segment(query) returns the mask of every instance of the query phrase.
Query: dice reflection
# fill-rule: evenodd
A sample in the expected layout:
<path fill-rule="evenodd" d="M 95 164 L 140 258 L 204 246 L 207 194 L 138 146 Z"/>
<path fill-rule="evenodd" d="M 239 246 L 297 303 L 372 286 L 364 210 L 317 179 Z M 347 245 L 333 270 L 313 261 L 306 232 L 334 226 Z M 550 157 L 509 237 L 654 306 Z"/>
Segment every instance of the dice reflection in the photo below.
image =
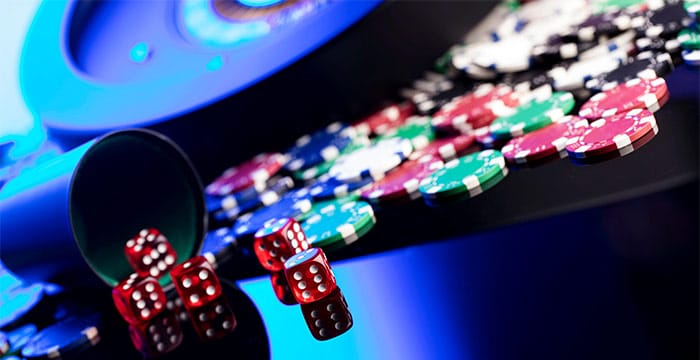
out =
<path fill-rule="evenodd" d="M 154 358 L 162 356 L 171 352 L 178 348 L 182 342 L 183 338 L 183 332 L 175 314 L 169 311 L 165 311 L 145 323 L 129 326 L 129 333 L 131 341 L 135 348 L 144 356 L 148 358 Z"/>
<path fill-rule="evenodd" d="M 353 325 L 353 319 L 346 300 L 343 295 L 339 287 L 336 287 L 329 295 L 322 299 L 309 304 L 301 304 L 302 313 L 309 329 L 314 338 L 324 341 L 334 338 L 348 331 Z"/>

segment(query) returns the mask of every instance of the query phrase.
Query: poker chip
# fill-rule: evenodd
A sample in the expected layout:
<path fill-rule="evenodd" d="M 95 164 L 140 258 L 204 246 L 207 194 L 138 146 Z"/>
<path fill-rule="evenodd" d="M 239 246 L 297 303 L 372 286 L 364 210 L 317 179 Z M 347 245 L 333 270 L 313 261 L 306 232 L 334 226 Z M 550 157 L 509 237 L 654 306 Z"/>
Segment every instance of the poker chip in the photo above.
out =
<path fill-rule="evenodd" d="M 647 110 L 641 109 L 634 109 L 627 112 L 614 115 L 594 121 L 590 125 L 577 139 L 566 146 L 569 157 L 576 158 L 581 158 L 592 157 L 618 151 L 620 149 L 630 144 L 644 135 L 657 128 L 656 121 L 652 113 Z"/>
<path fill-rule="evenodd" d="M 658 127 L 653 127 L 651 131 L 629 144 L 620 148 L 616 151 L 612 151 L 606 154 L 583 158 L 569 158 L 572 163 L 576 165 L 590 165 L 626 156 L 639 149 L 653 140 L 658 133 Z"/>
<path fill-rule="evenodd" d="M 596 46 L 597 42 L 566 42 L 558 37 L 553 37 L 547 41 L 547 43 L 534 46 L 532 50 L 532 56 L 535 61 L 542 64 L 555 64 L 564 61 L 578 58 L 579 54 Z"/>
<path fill-rule="evenodd" d="M 427 176 L 420 182 L 419 189 L 422 196 L 429 199 L 480 191 L 481 185 L 502 173 L 505 167 L 505 160 L 500 152 L 495 150 L 487 150 L 467 155 L 448 162 L 440 169 Z"/>
<path fill-rule="evenodd" d="M 469 191 L 461 193 L 437 197 L 431 197 L 423 195 L 423 199 L 426 204 L 433 207 L 437 207 L 461 201 L 475 197 L 494 187 L 506 178 L 509 173 L 509 169 L 506 166 L 493 177 Z"/>
<path fill-rule="evenodd" d="M 406 139 L 410 141 L 414 150 L 419 150 L 425 147 L 435 138 L 435 134 L 430 124 L 430 119 L 427 117 L 420 117 L 416 116 L 408 119 L 406 124 L 388 131 L 383 135 L 377 138 L 378 142 L 385 139 L 398 138 Z"/>
<path fill-rule="evenodd" d="M 684 27 L 688 26 L 691 22 L 690 16 L 684 8 L 682 0 L 664 0 L 662 6 L 647 13 L 639 16 L 632 19 L 632 25 L 636 30 L 639 36 L 645 36 L 651 38 L 668 38 L 675 37 Z"/>
<path fill-rule="evenodd" d="M 588 89 L 594 91 L 600 91 L 608 89 L 635 78 L 652 79 L 666 75 L 673 69 L 673 62 L 671 56 L 667 53 L 660 53 L 656 54 L 649 52 L 644 52 L 639 54 L 633 59 L 623 64 L 616 69 L 610 72 L 586 81 L 585 86 Z"/>
<path fill-rule="evenodd" d="M 336 163 L 337 157 L 336 159 L 328 161 L 322 163 L 294 173 L 294 177 L 300 180 L 305 180 L 307 181 L 327 173 L 331 167 Z M 346 148 L 341 151 L 339 158 L 345 155 L 347 155 L 357 150 L 370 146 L 371 142 L 366 136 L 357 136 Z"/>
<path fill-rule="evenodd" d="M 518 100 L 517 96 L 510 87 L 502 85 L 496 86 L 489 84 L 485 84 L 478 87 L 471 92 L 450 102 L 442 107 L 439 111 L 434 114 L 431 124 L 436 130 L 446 132 L 459 132 L 466 133 L 474 129 L 489 125 L 497 117 L 506 115 L 512 112 L 511 108 L 518 105 Z"/>
<path fill-rule="evenodd" d="M 418 192 L 418 188 L 421 180 L 443 166 L 444 164 L 441 158 L 428 154 L 420 158 L 405 162 L 382 179 L 374 183 L 370 186 L 362 191 L 362 197 L 367 200 L 374 203 L 381 203 L 389 201 L 394 201 L 398 199 L 411 197 Z"/>
<path fill-rule="evenodd" d="M 684 7 L 689 16 L 690 16 L 695 19 L 697 23 L 700 18 L 700 1 L 698 0 L 685 0 L 684 3 Z"/>
<path fill-rule="evenodd" d="M 278 153 L 263 153 L 254 157 L 250 160 L 239 165 L 228 169 L 219 177 L 205 188 L 206 194 L 223 196 L 235 192 L 252 187 L 255 189 L 263 189 L 267 180 L 279 171 L 286 162 L 286 157 Z"/>
<path fill-rule="evenodd" d="M 681 46 L 680 42 L 676 39 L 662 40 L 664 39 L 653 39 L 644 37 L 636 39 L 635 44 L 638 52 L 644 52 L 648 51 L 657 52 L 666 52 L 672 55 L 680 54 L 681 50 Z"/>
<path fill-rule="evenodd" d="M 413 149 L 411 141 L 403 138 L 388 138 L 376 142 L 370 146 L 356 151 L 352 153 L 339 158 L 333 166 L 329 170 L 328 174 L 345 183 L 360 182 L 367 178 L 371 178 L 375 180 L 381 179 L 387 172 L 396 167 L 405 159 L 409 156 Z"/>
<path fill-rule="evenodd" d="M 348 127 L 341 123 L 336 122 L 329 125 L 324 129 L 309 135 L 304 135 L 298 139 L 293 147 L 288 150 L 287 154 L 290 161 L 286 163 L 285 168 L 291 172 L 302 170 L 314 165 L 337 158 L 342 150 L 351 143 L 356 134 L 354 127 Z"/>
<path fill-rule="evenodd" d="M 352 127 L 361 135 L 381 135 L 392 129 L 402 125 L 408 117 L 412 115 L 415 110 L 413 104 L 409 102 L 404 102 L 400 104 L 393 104 L 385 107 L 375 113 L 352 124 Z"/>
<path fill-rule="evenodd" d="M 8 332 L 6 335 L 6 338 L 8 346 L 5 352 L 0 351 L 0 357 L 2 354 L 9 355 L 19 355 L 22 349 L 29 341 L 38 331 L 36 326 L 32 324 L 25 324 Z"/>
<path fill-rule="evenodd" d="M 275 203 L 288 191 L 294 187 L 294 181 L 289 177 L 280 177 L 270 182 L 269 188 L 258 194 L 241 196 L 238 194 L 234 194 L 221 198 L 220 203 L 221 210 L 214 213 L 215 219 L 220 221 L 233 220 L 240 215 L 254 210 L 262 206 L 269 206 Z"/>
<path fill-rule="evenodd" d="M 584 88 L 584 85 L 587 80 L 593 77 L 608 73 L 618 68 L 627 58 L 626 52 L 621 51 L 616 51 L 597 57 L 579 60 L 566 66 L 562 65 L 556 66 L 547 72 L 548 76 L 552 78 L 552 85 L 555 90 L 560 91 L 572 91 Z"/>
<path fill-rule="evenodd" d="M 584 51 L 579 54 L 579 59 L 586 59 L 599 57 L 614 52 L 621 51 L 629 55 L 635 49 L 634 42 L 636 35 L 633 29 L 622 33 L 612 38 L 602 41 L 596 46 Z"/>
<path fill-rule="evenodd" d="M 263 227 L 270 221 L 285 217 L 290 218 L 296 217 L 309 211 L 312 206 L 312 198 L 307 188 L 302 189 L 292 190 L 281 197 L 278 202 L 266 207 L 261 208 L 253 212 L 239 216 L 233 226 L 233 234 L 238 239 L 243 239 L 252 238 L 252 235 L 259 229 Z"/>
<path fill-rule="evenodd" d="M 682 30 L 681 30 L 676 39 L 680 44 L 683 49 L 692 50 L 700 50 L 700 31 L 694 28 L 687 28 Z"/>
<path fill-rule="evenodd" d="M 690 66 L 696 67 L 700 67 L 700 50 L 683 50 L 682 53 L 682 57 L 685 63 L 686 64 Z"/>
<path fill-rule="evenodd" d="M 436 112 L 443 106 L 451 101 L 455 98 L 460 96 L 465 93 L 468 89 L 462 86 L 449 89 L 443 92 L 432 94 L 426 94 L 414 97 L 417 113 L 421 115 L 430 115 Z"/>
<path fill-rule="evenodd" d="M 527 71 L 505 74 L 502 81 L 505 84 L 510 85 L 516 94 L 528 94 L 532 91 L 541 87 L 549 87 L 553 81 L 545 69 L 531 69 Z M 509 105 L 510 107 L 517 106 L 516 102 L 515 104 Z M 551 92 L 551 87 L 549 91 Z"/>
<path fill-rule="evenodd" d="M 473 59 L 473 63 L 478 66 L 499 72 L 507 73 L 527 70 L 531 65 L 531 51 L 534 44 L 527 37 L 517 34 L 501 40 L 497 42 L 487 43 L 480 43 L 476 54 Z"/>
<path fill-rule="evenodd" d="M 490 131 L 492 136 L 497 139 L 506 139 L 523 135 L 548 125 L 562 117 L 571 111 L 575 103 L 573 95 L 567 92 L 554 92 L 551 96 L 543 100 L 535 99 L 516 108 L 514 114 L 496 119 L 490 126 Z"/>
<path fill-rule="evenodd" d="M 448 161 L 466 154 L 475 142 L 475 136 L 471 134 L 467 135 L 459 135 L 443 138 L 439 138 L 435 140 L 422 149 L 414 152 L 410 154 L 409 159 L 414 160 L 421 158 L 426 155 L 430 155 L 438 157 L 444 161 Z"/>
<path fill-rule="evenodd" d="M 370 230 L 376 222 L 376 220 L 372 206 L 365 202 L 361 201 L 344 201 L 336 199 L 315 204 L 310 214 L 302 224 L 302 228 L 312 246 L 316 247 L 320 247 L 326 250 L 334 250 L 348 245 L 356 241 Z"/>
<path fill-rule="evenodd" d="M 614 36 L 626 30 L 630 29 L 632 18 L 628 13 L 622 10 L 610 11 L 592 14 L 587 19 L 573 27 L 571 30 L 561 35 L 561 39 L 566 42 L 591 42 L 598 39 L 603 36 L 609 37 Z"/>
<path fill-rule="evenodd" d="M 69 317 L 45 328 L 33 336 L 28 341 L 21 351 L 22 357 L 28 360 L 33 359 L 46 359 L 67 358 L 85 350 L 97 344 L 100 340 L 99 332 L 98 328 L 99 324 L 99 316 L 97 313 L 88 315 L 77 315 Z"/>
<path fill-rule="evenodd" d="M 207 233 L 203 241 L 202 247 L 199 254 L 203 256 L 216 268 L 220 264 L 226 261 L 232 254 L 232 249 L 236 243 L 236 239 L 231 228 L 227 227 L 223 227 Z"/>
<path fill-rule="evenodd" d="M 470 45 L 462 45 L 455 48 L 452 57 L 452 64 L 454 68 L 463 72 L 472 79 L 483 80 L 495 79 L 498 74 L 494 71 L 474 64 L 474 59 L 481 50 L 479 43 L 471 42 Z"/>
<path fill-rule="evenodd" d="M 530 162 L 534 162 L 543 158 L 555 155 L 565 150 L 566 145 L 571 141 L 576 140 L 585 130 L 588 126 L 588 122 L 584 119 L 574 116 L 566 116 L 552 124 L 518 138 L 511 139 L 501 150 L 502 153 L 507 162 L 517 164 L 522 164 Z"/>
<path fill-rule="evenodd" d="M 664 104 L 668 94 L 668 89 L 664 78 L 656 78 L 651 80 L 636 78 L 608 89 L 593 96 L 585 103 L 581 107 L 579 111 L 579 116 L 592 120 L 613 115 L 622 112 L 637 108 L 646 109 L 652 112 L 658 111 Z"/>
<path fill-rule="evenodd" d="M 309 187 L 309 193 L 317 200 L 323 200 L 333 198 L 341 198 L 347 196 L 373 182 L 372 178 L 367 178 L 357 182 L 345 183 L 327 174 L 320 177 L 314 184 Z"/>

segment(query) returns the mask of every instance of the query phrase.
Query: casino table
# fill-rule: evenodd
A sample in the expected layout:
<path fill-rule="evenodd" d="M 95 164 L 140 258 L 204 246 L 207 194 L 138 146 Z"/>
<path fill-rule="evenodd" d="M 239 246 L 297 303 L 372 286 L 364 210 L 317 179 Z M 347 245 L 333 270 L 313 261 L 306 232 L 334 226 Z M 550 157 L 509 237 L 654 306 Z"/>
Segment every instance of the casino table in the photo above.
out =
<path fill-rule="evenodd" d="M 699 150 L 700 52 L 700 3 L 689 1 L 581 1 L 353 2 L 254 0 L 98 1 L 61 0 L 0 6 L 28 13 L 21 41 L 6 98 L 19 94 L 22 100 L 7 106 L 10 115 L 23 114 L 35 128 L 27 134 L 0 135 L 0 359 L 87 359 L 192 358 L 297 359 L 301 357 L 340 359 L 685 359 L 698 358 Z M 188 306 L 187 287 L 158 271 L 153 286 L 162 287 L 166 311 L 154 318 L 170 326 L 156 337 L 155 322 L 134 323 L 116 303 L 121 290 L 138 301 L 126 277 L 138 267 L 121 256 L 149 241 L 146 235 L 128 233 L 137 227 L 160 229 L 178 255 L 177 264 L 201 254 L 217 279 L 220 304 L 204 316 Z M 335 284 L 345 322 L 331 316 L 339 333 L 326 339 L 310 309 L 325 299 L 304 303 L 289 260 L 273 271 L 261 258 L 262 230 L 276 233 L 292 217 L 309 238 L 292 243 L 323 250 Z M 569 126 L 563 119 L 584 120 L 581 130 L 546 156 L 508 155 L 508 145 L 543 130 Z M 223 312 L 234 319 L 215 340 L 197 321 Z M 418 153 L 434 142 L 459 138 L 457 154 L 436 150 L 429 166 Z M 368 191 L 404 169 L 394 193 Z M 584 130 L 607 137 L 604 151 L 584 141 Z M 37 141 L 42 144 L 34 154 L 20 158 L 18 148 Z M 527 106 L 538 107 L 523 125 L 509 125 L 510 117 L 520 121 Z M 456 110 L 480 117 L 439 122 Z M 625 134 L 607 134 L 606 129 L 628 120 Z M 586 116 L 585 107 L 600 106 L 606 115 Z M 449 186 L 438 172 L 458 178 Z M 439 190 L 425 186 L 429 177 Z M 306 260 L 299 249 L 292 258 Z"/>

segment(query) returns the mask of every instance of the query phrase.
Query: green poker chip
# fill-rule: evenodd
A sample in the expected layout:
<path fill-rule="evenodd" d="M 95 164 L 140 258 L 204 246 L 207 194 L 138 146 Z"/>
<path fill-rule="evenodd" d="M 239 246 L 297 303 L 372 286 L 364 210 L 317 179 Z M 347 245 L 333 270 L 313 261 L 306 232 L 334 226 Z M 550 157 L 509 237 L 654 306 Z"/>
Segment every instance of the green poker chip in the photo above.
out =
<path fill-rule="evenodd" d="M 372 206 L 366 202 L 353 200 L 349 198 L 337 199 L 316 203 L 307 217 L 302 223 L 302 227 L 311 245 L 329 250 L 333 250 L 341 248 L 354 242 L 369 231 L 375 224 L 376 220 Z"/>
<path fill-rule="evenodd" d="M 700 32 L 696 29 L 689 28 L 685 28 L 678 34 L 677 39 L 680 44 L 682 48 L 690 50 L 700 50 Z"/>
<path fill-rule="evenodd" d="M 514 113 L 510 115 L 498 118 L 491 124 L 490 129 L 491 135 L 497 139 L 507 139 L 520 136 L 544 127 L 559 119 L 567 114 L 573 109 L 575 102 L 573 95 L 567 92 L 553 92 L 547 99 L 534 99 L 516 108 Z"/>
<path fill-rule="evenodd" d="M 401 138 L 409 140 L 413 146 L 414 150 L 420 150 L 426 147 L 431 142 L 435 139 L 435 134 L 430 121 L 429 117 L 415 117 L 408 120 L 407 124 L 398 127 L 377 138 L 376 141 L 393 138 Z"/>
<path fill-rule="evenodd" d="M 506 178 L 509 172 L 508 168 L 506 167 L 498 174 L 485 182 L 478 187 L 466 192 L 459 194 L 440 197 L 436 197 L 424 196 L 424 200 L 429 206 L 433 206 L 435 207 L 452 203 L 468 199 L 475 197 L 492 188 Z"/>
<path fill-rule="evenodd" d="M 297 171 L 292 174 L 295 179 L 304 181 L 313 179 L 327 173 L 332 166 L 336 163 L 337 159 L 344 155 L 350 154 L 355 151 L 369 146 L 371 142 L 367 136 L 357 136 L 349 145 L 342 150 L 337 158 L 311 167 L 307 169 Z"/>
<path fill-rule="evenodd" d="M 503 155 L 498 150 L 487 150 L 476 153 L 473 153 L 450 161 L 445 164 L 443 168 L 439 169 L 421 181 L 419 188 L 420 193 L 424 198 L 433 199 L 459 195 L 477 191 L 490 180 L 500 176 L 506 167 Z"/>
<path fill-rule="evenodd" d="M 689 15 L 695 18 L 696 22 L 700 20 L 700 0 L 685 0 L 684 3 L 684 7 L 686 11 L 687 11 Z"/>

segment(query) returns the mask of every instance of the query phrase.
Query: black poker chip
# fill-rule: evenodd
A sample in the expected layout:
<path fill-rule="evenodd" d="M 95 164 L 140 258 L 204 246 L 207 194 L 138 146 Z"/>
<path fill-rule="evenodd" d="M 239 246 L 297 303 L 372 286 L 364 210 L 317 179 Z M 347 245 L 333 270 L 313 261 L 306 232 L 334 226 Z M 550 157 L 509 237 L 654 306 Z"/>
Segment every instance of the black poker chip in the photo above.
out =
<path fill-rule="evenodd" d="M 96 345 L 100 340 L 99 329 L 100 316 L 97 312 L 83 315 L 74 315 L 67 318 L 45 328 L 31 337 L 21 351 L 21 356 L 27 360 L 34 359 L 47 359 L 66 358 L 84 351 Z"/>
<path fill-rule="evenodd" d="M 539 88 L 543 86 L 552 84 L 553 80 L 547 73 L 547 69 L 534 68 L 526 71 L 505 74 L 502 81 L 517 91 L 521 92 L 525 92 Z"/>
<path fill-rule="evenodd" d="M 593 91 L 601 91 L 637 77 L 642 78 L 648 78 L 662 77 L 673 71 L 673 61 L 669 53 L 642 52 L 616 69 L 610 72 L 586 81 L 585 85 L 586 89 Z"/>
<path fill-rule="evenodd" d="M 560 37 L 554 36 L 549 39 L 547 43 L 534 46 L 531 55 L 534 60 L 535 61 L 541 64 L 556 64 L 568 60 L 578 58 L 579 54 L 596 46 L 599 45 L 597 41 L 590 41 L 568 42 L 561 39 Z"/>
<path fill-rule="evenodd" d="M 619 10 L 615 11 L 605 12 L 597 14 L 593 14 L 569 31 L 559 36 L 563 42 L 592 42 L 604 36 L 611 37 L 619 34 L 627 30 L 631 27 L 632 17 L 626 10 Z"/>
<path fill-rule="evenodd" d="M 635 17 L 632 21 L 632 25 L 636 30 L 638 37 L 660 38 L 669 39 L 674 37 L 684 28 L 690 25 L 693 21 L 685 9 L 682 0 L 665 0 L 664 6 L 650 11 L 646 14 Z"/>

